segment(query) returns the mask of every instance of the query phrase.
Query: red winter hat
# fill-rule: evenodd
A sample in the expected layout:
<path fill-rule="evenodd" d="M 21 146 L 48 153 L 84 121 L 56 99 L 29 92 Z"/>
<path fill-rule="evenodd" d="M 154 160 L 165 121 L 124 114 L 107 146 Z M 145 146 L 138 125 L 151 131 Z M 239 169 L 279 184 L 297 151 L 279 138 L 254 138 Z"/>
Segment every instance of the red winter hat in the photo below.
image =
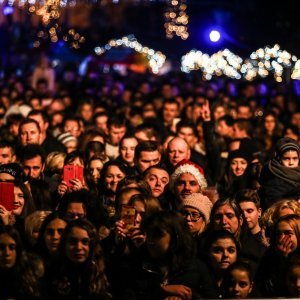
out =
<path fill-rule="evenodd" d="M 202 190 L 206 188 L 207 186 L 207 182 L 205 178 L 203 169 L 198 165 L 186 159 L 184 159 L 176 165 L 174 172 L 171 174 L 170 181 L 170 187 L 172 191 L 174 187 L 174 185 L 179 176 L 184 173 L 188 173 L 194 176 L 196 179 Z"/>

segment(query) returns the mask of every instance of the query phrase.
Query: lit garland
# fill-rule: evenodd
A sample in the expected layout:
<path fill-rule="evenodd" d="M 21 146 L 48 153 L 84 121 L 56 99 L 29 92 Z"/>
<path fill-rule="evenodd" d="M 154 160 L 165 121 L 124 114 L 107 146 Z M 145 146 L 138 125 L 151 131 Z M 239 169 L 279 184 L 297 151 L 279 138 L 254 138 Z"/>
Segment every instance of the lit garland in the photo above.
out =
<path fill-rule="evenodd" d="M 294 79 L 300 80 L 300 61 L 299 59 L 298 61 L 296 57 L 294 57 L 291 59 L 295 58 L 294 59 L 297 60 L 294 67 L 291 75 L 291 78 Z"/>
<path fill-rule="evenodd" d="M 211 79 L 213 75 L 219 76 L 223 75 L 227 76 L 231 78 L 240 79 L 241 77 L 239 71 L 242 62 L 242 58 L 234 54 L 227 49 L 222 50 L 210 56 L 200 51 L 193 50 L 184 56 L 182 58 L 182 71 L 187 72 L 194 70 L 202 70 L 204 79 L 209 80 Z"/>
<path fill-rule="evenodd" d="M 137 41 L 133 35 L 129 35 L 129 36 L 124 37 L 121 39 L 117 39 L 111 40 L 103 47 L 96 47 L 94 51 L 99 56 L 103 54 L 107 51 L 114 47 L 127 47 L 135 50 L 135 51 L 144 55 L 148 58 L 149 62 L 149 65 L 153 73 L 157 74 L 164 63 L 166 59 L 166 56 L 160 52 L 159 51 L 155 52 L 154 50 L 149 48 L 142 45 L 138 42 Z"/>
<path fill-rule="evenodd" d="M 168 1 L 168 5 L 165 14 L 165 22 L 164 26 L 166 31 L 166 37 L 170 39 L 174 37 L 174 35 L 178 36 L 182 39 L 185 40 L 189 37 L 189 34 L 187 30 L 187 27 L 189 19 L 188 15 L 186 13 L 187 6 L 186 4 L 186 0 L 166 0 Z"/>
<path fill-rule="evenodd" d="M 268 47 L 261 48 L 257 50 L 251 54 L 249 59 L 246 59 L 241 69 L 241 72 L 246 79 L 251 81 L 258 76 L 265 77 L 272 73 L 274 74 L 274 77 L 277 82 L 282 82 L 282 76 L 284 68 L 291 68 L 293 63 L 298 59 L 285 50 L 281 50 L 279 45 L 275 44 L 272 48 Z"/>
<path fill-rule="evenodd" d="M 296 57 L 285 50 L 281 50 L 279 45 L 275 44 L 272 48 L 268 46 L 259 49 L 252 53 L 249 58 L 245 59 L 243 63 L 242 58 L 232 53 L 227 49 L 218 52 L 210 56 L 200 51 L 192 50 L 181 58 L 181 71 L 188 72 L 195 70 L 201 70 L 203 73 L 203 79 L 210 80 L 214 75 L 219 76 L 224 75 L 231 78 L 239 79 L 243 77 L 247 80 L 250 81 L 257 77 L 265 77 L 272 73 L 274 74 L 274 77 L 277 82 L 282 82 L 282 76 L 284 69 L 293 69 L 291 77 L 293 79 L 300 79 L 300 59 L 298 62 Z M 295 63 L 294 69 L 293 67 L 293 63 Z"/>

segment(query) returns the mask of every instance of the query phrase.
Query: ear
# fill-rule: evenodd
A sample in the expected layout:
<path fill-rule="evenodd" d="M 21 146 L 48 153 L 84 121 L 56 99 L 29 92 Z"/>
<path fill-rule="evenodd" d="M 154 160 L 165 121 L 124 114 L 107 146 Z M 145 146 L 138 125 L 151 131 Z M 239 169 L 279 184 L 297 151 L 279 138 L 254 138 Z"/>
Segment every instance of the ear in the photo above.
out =
<path fill-rule="evenodd" d="M 261 217 L 262 213 L 262 209 L 260 208 L 258 208 L 258 213 L 259 219 Z"/>
<path fill-rule="evenodd" d="M 249 291 L 249 295 L 252 291 L 254 282 L 252 281 L 250 285 Z"/>
<path fill-rule="evenodd" d="M 239 218 L 240 227 L 241 226 L 243 225 L 244 218 L 243 220 L 243 216 L 242 214 Z"/>
<path fill-rule="evenodd" d="M 45 163 L 42 165 L 41 172 L 44 172 L 45 167 Z"/>
<path fill-rule="evenodd" d="M 187 155 L 186 159 L 189 160 L 190 160 L 191 154 L 191 150 L 189 149 L 187 153 Z"/>

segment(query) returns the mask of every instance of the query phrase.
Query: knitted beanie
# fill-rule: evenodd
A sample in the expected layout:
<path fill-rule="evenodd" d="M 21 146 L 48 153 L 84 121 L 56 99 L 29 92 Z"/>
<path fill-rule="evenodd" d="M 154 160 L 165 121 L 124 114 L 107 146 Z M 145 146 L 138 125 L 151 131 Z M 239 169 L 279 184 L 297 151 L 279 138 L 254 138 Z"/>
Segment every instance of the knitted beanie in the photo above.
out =
<path fill-rule="evenodd" d="M 207 182 L 204 176 L 204 172 L 202 168 L 198 165 L 188 160 L 184 159 L 176 165 L 174 172 L 171 174 L 170 181 L 170 188 L 173 192 L 174 185 L 177 179 L 184 173 L 188 173 L 194 176 L 201 188 L 201 190 L 205 189 L 207 186 Z"/>
<path fill-rule="evenodd" d="M 246 160 L 248 164 L 250 164 L 252 160 L 251 153 L 250 153 L 247 151 L 241 149 L 237 149 L 237 150 L 230 151 L 228 157 L 228 162 L 231 162 L 233 159 L 238 158 L 242 158 Z"/>
<path fill-rule="evenodd" d="M 293 150 L 297 152 L 299 157 L 300 155 L 300 148 L 299 143 L 295 140 L 291 138 L 287 137 L 286 137 L 279 139 L 275 147 L 275 155 L 278 159 L 279 158 L 286 152 L 290 150 Z"/>
<path fill-rule="evenodd" d="M 180 206 L 180 210 L 181 209 L 184 207 L 189 207 L 197 209 L 200 213 L 204 215 L 206 224 L 207 223 L 209 223 L 210 219 L 211 210 L 213 205 L 211 201 L 210 201 L 208 197 L 200 193 L 191 193 L 193 194 L 187 196 L 182 202 Z"/>
<path fill-rule="evenodd" d="M 7 163 L 9 164 L 4 164 L 0 166 L 0 173 L 6 173 L 10 175 L 16 179 L 19 180 L 23 181 L 24 177 L 24 173 L 22 167 L 17 163 Z"/>
<path fill-rule="evenodd" d="M 61 142 L 64 146 L 65 145 L 69 142 L 72 141 L 77 141 L 77 138 L 72 135 L 72 134 L 68 132 L 65 132 L 57 136 L 57 140 Z"/>

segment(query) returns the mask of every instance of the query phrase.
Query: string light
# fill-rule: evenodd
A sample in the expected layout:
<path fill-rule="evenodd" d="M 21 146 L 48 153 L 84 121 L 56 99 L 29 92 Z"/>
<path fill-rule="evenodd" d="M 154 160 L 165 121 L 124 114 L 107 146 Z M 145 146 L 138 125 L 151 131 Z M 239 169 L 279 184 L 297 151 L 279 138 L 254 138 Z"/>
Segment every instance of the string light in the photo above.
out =
<path fill-rule="evenodd" d="M 158 51 L 156 52 L 152 49 L 146 47 L 139 43 L 133 35 L 129 35 L 119 39 L 110 40 L 107 44 L 102 47 L 97 46 L 94 50 L 97 55 L 99 56 L 104 54 L 104 53 L 112 48 L 117 47 L 127 47 L 132 49 L 139 53 L 140 53 L 146 56 L 148 60 L 149 66 L 152 72 L 155 74 L 159 73 L 160 68 L 164 65 L 166 59 L 165 55 Z"/>
<path fill-rule="evenodd" d="M 210 56 L 200 51 L 194 50 L 191 51 L 182 57 L 181 66 L 182 71 L 189 72 L 195 70 L 201 70 L 203 73 L 203 79 L 210 80 L 214 76 L 219 76 L 224 75 L 228 77 L 237 79 L 244 78 L 249 81 L 251 81 L 258 77 L 264 78 L 273 73 L 274 79 L 278 82 L 282 82 L 283 78 L 282 78 L 284 69 L 292 69 L 291 79 L 300 79 L 300 62 L 295 55 L 291 55 L 287 50 L 281 50 L 279 45 L 275 44 L 272 48 L 268 46 L 258 49 L 251 53 L 250 57 L 243 61 L 242 58 L 234 54 L 227 49 L 218 52 Z"/>
<path fill-rule="evenodd" d="M 203 73 L 203 79 L 207 80 L 211 79 L 213 75 L 220 76 L 224 75 L 231 78 L 240 79 L 241 77 L 239 71 L 242 62 L 242 58 L 234 54 L 227 49 L 222 50 L 210 56 L 200 51 L 193 50 L 184 56 L 183 57 L 181 62 L 182 64 L 182 71 L 187 72 L 194 70 L 201 70 Z"/>
<path fill-rule="evenodd" d="M 166 37 L 170 39 L 174 37 L 175 35 L 180 37 L 181 39 L 186 40 L 189 36 L 189 34 L 187 30 L 187 27 L 189 19 L 188 15 L 186 13 L 187 6 L 186 4 L 186 0 L 167 0 L 168 2 L 167 8 L 165 14 L 165 22 L 164 26 L 166 31 Z"/>

